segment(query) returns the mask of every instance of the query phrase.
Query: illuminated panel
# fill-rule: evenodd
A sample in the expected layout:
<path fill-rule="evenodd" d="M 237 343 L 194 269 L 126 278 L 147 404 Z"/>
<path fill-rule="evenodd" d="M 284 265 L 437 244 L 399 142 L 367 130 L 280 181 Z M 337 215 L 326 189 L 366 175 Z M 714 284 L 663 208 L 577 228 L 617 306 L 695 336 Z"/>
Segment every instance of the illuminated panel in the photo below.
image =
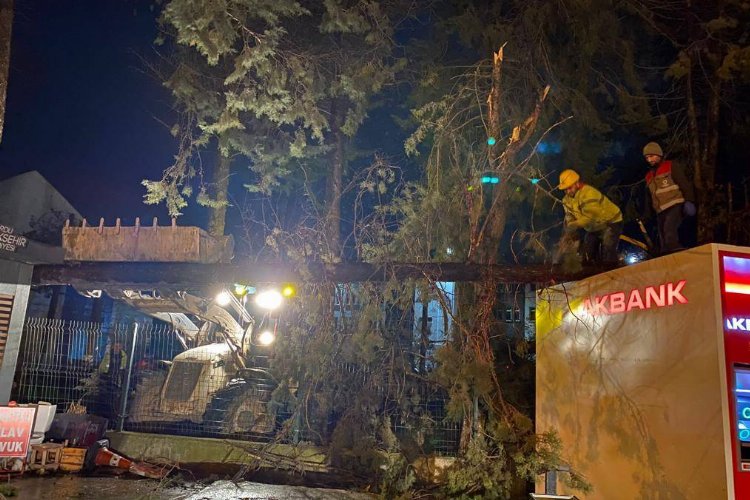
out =
<path fill-rule="evenodd" d="M 735 367 L 735 388 L 737 428 L 738 436 L 739 440 L 743 443 L 750 443 L 750 368 Z"/>
<path fill-rule="evenodd" d="M 726 293 L 750 295 L 750 259 L 743 257 L 737 257 L 723 256 L 724 271 L 723 276 L 724 280 L 724 290 Z"/>

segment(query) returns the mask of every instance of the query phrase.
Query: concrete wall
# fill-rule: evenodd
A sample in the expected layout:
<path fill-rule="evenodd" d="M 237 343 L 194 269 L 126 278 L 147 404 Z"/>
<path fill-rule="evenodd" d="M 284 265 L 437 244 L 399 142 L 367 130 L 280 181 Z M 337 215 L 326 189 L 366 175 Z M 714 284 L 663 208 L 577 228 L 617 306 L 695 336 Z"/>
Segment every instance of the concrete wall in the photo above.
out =
<path fill-rule="evenodd" d="M 314 446 L 260 443 L 227 439 L 199 438 L 183 436 L 109 431 L 107 435 L 111 442 L 112 448 L 133 459 L 159 461 L 165 459 L 184 464 L 252 464 L 262 467 L 278 468 L 294 463 L 298 469 L 310 472 L 328 472 L 326 451 Z M 261 458 L 273 455 L 278 458 L 274 461 Z"/>
<path fill-rule="evenodd" d="M 0 404 L 7 404 L 10 396 L 16 368 L 16 362 L 20 346 L 28 299 L 32 272 L 32 266 L 27 264 L 12 261 L 0 260 L 0 294 L 13 296 L 13 304 L 8 331 L 8 337 L 0 366 Z"/>

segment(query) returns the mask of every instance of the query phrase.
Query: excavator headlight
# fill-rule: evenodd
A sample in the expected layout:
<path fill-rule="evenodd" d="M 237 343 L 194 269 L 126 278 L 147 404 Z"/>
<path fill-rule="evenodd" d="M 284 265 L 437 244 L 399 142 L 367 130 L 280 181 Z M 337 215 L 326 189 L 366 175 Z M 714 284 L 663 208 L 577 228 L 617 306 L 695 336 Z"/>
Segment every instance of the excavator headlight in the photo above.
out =
<path fill-rule="evenodd" d="M 280 292 L 276 290 L 267 290 L 259 293 L 256 297 L 255 301 L 257 306 L 264 309 L 271 310 L 277 309 L 281 305 L 283 298 Z"/>
<path fill-rule="evenodd" d="M 231 301 L 231 295 L 226 291 L 222 291 L 216 296 L 215 300 L 217 304 L 223 307 L 224 306 L 228 305 Z"/>
<path fill-rule="evenodd" d="M 271 344 L 275 341 L 275 335 L 272 331 L 268 330 L 266 330 L 261 333 L 258 338 L 258 342 L 262 345 L 267 346 Z"/>

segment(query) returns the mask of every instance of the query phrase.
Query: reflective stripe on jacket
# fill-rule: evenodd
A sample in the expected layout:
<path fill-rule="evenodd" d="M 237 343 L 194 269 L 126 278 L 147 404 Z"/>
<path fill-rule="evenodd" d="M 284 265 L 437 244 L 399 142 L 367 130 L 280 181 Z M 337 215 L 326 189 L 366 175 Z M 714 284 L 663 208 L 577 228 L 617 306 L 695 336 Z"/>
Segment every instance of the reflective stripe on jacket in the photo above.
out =
<path fill-rule="evenodd" d="M 671 207 L 686 202 L 685 197 L 680 187 L 673 177 L 672 172 L 672 161 L 662 161 L 655 170 L 650 170 L 646 175 L 645 180 L 649 191 L 651 195 L 651 200 L 654 209 L 658 214 Z"/>
<path fill-rule="evenodd" d="M 615 223 L 622 222 L 623 218 L 620 209 L 608 198 L 594 187 L 584 184 L 572 197 L 566 194 L 562 201 L 563 206 L 565 210 L 565 220 L 568 225 L 572 223 L 590 232 L 602 231 L 607 225 Z"/>
<path fill-rule="evenodd" d="M 107 349 L 99 365 L 98 369 L 99 373 L 108 373 L 110 369 L 111 355 L 110 349 Z M 119 370 L 124 370 L 127 366 L 127 354 L 121 350 L 120 353 L 120 357 Z"/>

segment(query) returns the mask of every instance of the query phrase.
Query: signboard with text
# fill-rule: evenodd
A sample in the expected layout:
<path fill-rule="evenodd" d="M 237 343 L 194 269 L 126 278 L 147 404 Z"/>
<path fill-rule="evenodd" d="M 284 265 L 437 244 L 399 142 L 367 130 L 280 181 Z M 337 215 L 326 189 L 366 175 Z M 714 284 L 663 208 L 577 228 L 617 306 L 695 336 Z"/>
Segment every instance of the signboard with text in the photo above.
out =
<path fill-rule="evenodd" d="M 32 433 L 36 415 L 36 407 L 16 407 L 0 406 L 0 458 L 25 458 L 28 452 L 29 442 Z"/>
<path fill-rule="evenodd" d="M 23 248 L 27 246 L 28 242 L 27 238 L 16 234 L 15 228 L 1 224 L 0 225 L 0 249 L 11 252 L 15 252 L 19 248 Z"/>

